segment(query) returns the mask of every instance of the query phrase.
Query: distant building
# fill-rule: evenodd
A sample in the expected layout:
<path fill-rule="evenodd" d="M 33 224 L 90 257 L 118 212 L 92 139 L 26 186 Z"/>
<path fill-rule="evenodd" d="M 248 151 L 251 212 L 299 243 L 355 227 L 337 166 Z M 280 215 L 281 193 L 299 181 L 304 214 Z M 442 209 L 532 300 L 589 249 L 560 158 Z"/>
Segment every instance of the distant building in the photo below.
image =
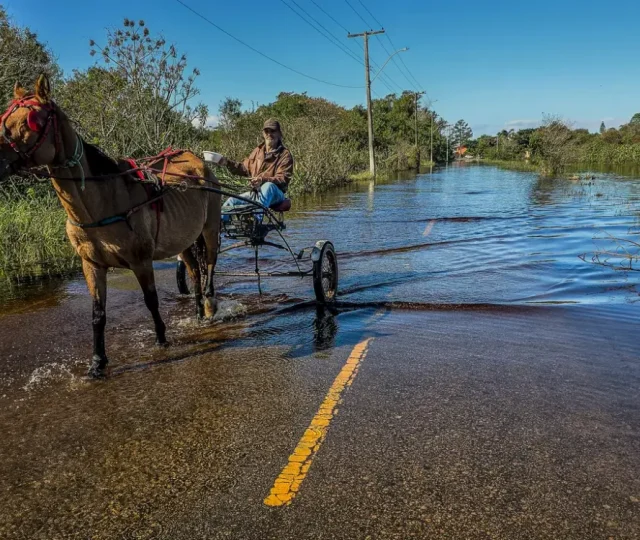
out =
<path fill-rule="evenodd" d="M 467 151 L 467 147 L 463 146 L 458 146 L 455 150 L 455 154 L 459 157 L 461 158 Z"/>

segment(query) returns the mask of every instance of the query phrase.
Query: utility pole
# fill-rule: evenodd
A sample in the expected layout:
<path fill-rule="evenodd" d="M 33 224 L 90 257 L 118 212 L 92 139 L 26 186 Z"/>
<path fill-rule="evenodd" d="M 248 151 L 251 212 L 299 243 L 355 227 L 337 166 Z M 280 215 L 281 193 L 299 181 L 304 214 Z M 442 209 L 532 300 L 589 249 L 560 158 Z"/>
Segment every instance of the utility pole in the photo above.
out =
<path fill-rule="evenodd" d="M 353 34 L 349 33 L 347 37 L 350 38 L 364 37 L 364 52 L 365 74 L 366 96 L 367 100 L 368 122 L 369 147 L 370 165 L 370 173 L 375 178 L 376 172 L 374 149 L 373 120 L 372 116 L 371 93 L 370 68 L 369 63 L 368 37 L 371 35 L 384 34 L 385 30 L 380 30 L 376 31 L 368 31 L 358 34 Z"/>
<path fill-rule="evenodd" d="M 418 141 L 418 102 L 419 96 L 425 94 L 424 90 L 423 92 L 415 92 L 415 143 L 416 149 L 417 163 L 416 167 L 419 173 L 420 169 L 420 149 Z"/>
<path fill-rule="evenodd" d="M 449 161 L 449 141 L 450 131 L 448 123 L 445 128 L 447 146 L 446 151 L 446 163 L 448 167 Z"/>
<path fill-rule="evenodd" d="M 431 166 L 433 166 L 433 132 L 434 116 L 434 112 L 430 110 L 430 117 L 431 121 L 430 130 L 430 158 Z"/>
<path fill-rule="evenodd" d="M 431 122 L 430 129 L 430 160 L 432 165 L 430 166 L 433 166 L 433 130 L 435 117 L 435 113 L 431 108 L 432 105 L 438 101 L 439 100 L 431 101 L 430 99 L 429 105 L 429 109 Z"/>

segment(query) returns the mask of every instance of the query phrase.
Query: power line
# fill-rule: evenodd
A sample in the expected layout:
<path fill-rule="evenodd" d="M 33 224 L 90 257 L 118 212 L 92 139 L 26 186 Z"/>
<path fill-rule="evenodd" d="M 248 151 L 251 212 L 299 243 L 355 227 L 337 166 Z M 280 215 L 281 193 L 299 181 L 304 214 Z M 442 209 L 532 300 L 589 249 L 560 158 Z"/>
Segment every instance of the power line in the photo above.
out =
<path fill-rule="evenodd" d="M 280 1 L 291 9 L 294 13 L 327 39 L 359 63 L 363 61 L 361 57 L 351 49 L 340 42 L 340 39 L 327 28 L 295 0 L 289 0 L 302 12 L 316 24 L 326 32 L 322 32 L 316 27 L 284 0 Z M 381 74 L 381 81 L 392 94 L 394 92 L 389 83 L 392 83 L 402 91 L 402 88 L 385 74 Z M 313 0 L 311 0 L 320 10 L 339 26 L 346 30 L 346 28 L 322 8 Z M 376 69 L 380 68 L 373 62 L 371 62 Z"/>
<path fill-rule="evenodd" d="M 353 6 L 349 1 L 350 0 L 345 0 L 346 3 L 363 22 L 366 25 L 364 26 L 369 26 L 369 24 L 360 14 Z M 381 24 L 380 27 L 383 27 Z"/>
<path fill-rule="evenodd" d="M 428 98 L 428 94 L 422 87 L 409 69 L 406 65 L 401 56 L 400 59 L 401 62 L 413 80 L 421 90 L 425 91 Z M 360 4 L 365 10 L 380 27 L 384 27 L 362 1 L 363 0 L 357 0 Z M 395 45 L 392 40 L 388 32 L 385 34 L 393 49 L 396 49 Z"/>
<path fill-rule="evenodd" d="M 321 23 L 294 0 L 289 0 L 299 9 L 297 10 L 284 0 L 279 0 L 288 8 L 329 42 L 338 48 L 356 62 L 360 64 L 363 61 L 357 57 L 353 52 L 340 42 L 338 38 L 334 35 Z M 385 83 L 388 89 L 392 92 L 394 91 Z M 316 27 L 309 19 L 315 22 L 317 25 Z M 308 16 L 306 17 L 298 11 L 300 11 Z M 324 30 L 320 30 L 321 27 Z"/>
<path fill-rule="evenodd" d="M 320 27 L 325 31 L 321 30 L 311 22 L 284 0 L 279 0 L 300 18 L 310 26 L 331 43 L 337 47 L 343 52 L 349 56 L 358 63 L 361 63 L 361 60 L 355 56 L 353 52 L 348 49 L 343 45 L 320 23 L 294 0 L 289 0 L 294 4 Z"/>
<path fill-rule="evenodd" d="M 383 72 L 380 72 L 380 67 L 377 63 L 370 59 L 370 63 L 377 71 L 379 75 L 381 80 L 389 90 L 391 93 L 395 93 L 388 83 L 392 84 L 396 87 L 402 92 L 403 88 L 393 79 L 387 74 Z"/>
<path fill-rule="evenodd" d="M 344 27 L 341 23 L 334 18 L 328 13 L 317 3 L 313 0 L 310 0 L 314 5 L 328 17 L 335 23 L 339 26 L 348 34 L 349 30 Z"/>
<path fill-rule="evenodd" d="M 326 81 L 306 74 L 294 68 L 292 68 L 273 58 L 263 53 L 225 30 L 192 8 L 181 0 L 176 0 L 177 2 L 203 20 L 218 30 L 242 45 L 270 61 L 286 69 L 303 77 L 328 85 L 336 87 L 355 89 L 363 88 L 363 86 L 355 86 L 343 85 Z"/>
<path fill-rule="evenodd" d="M 409 75 L 413 81 L 408 81 L 411 85 L 423 91 L 428 95 L 428 94 L 413 75 L 407 66 L 402 57 L 399 57 L 400 61 Z M 378 26 L 384 27 L 363 2 L 362 0 L 358 0 L 359 3 L 365 10 Z M 386 36 L 389 42 L 395 51 L 396 47 L 391 38 L 388 32 L 386 32 Z M 394 62 L 400 71 L 402 71 L 394 59 Z"/>
<path fill-rule="evenodd" d="M 382 25 L 361 0 L 358 0 L 358 1 L 366 11 L 369 14 L 379 27 L 384 28 L 384 25 Z"/>
<path fill-rule="evenodd" d="M 347 4 L 356 15 L 363 21 L 366 26 L 369 26 L 369 24 L 355 8 L 349 0 L 344 0 Z M 376 36 L 378 40 L 383 47 L 387 55 L 392 56 L 390 52 L 386 48 L 383 44 L 379 37 L 380 36 Z M 402 71 L 394 58 L 392 58 L 392 61 L 405 78 L 407 78 L 403 71 Z M 414 86 L 413 82 L 407 79 L 410 85 L 410 86 Z"/>
<path fill-rule="evenodd" d="M 413 74 L 406 65 L 401 56 L 400 60 L 403 65 L 413 81 L 414 81 L 418 88 L 419 88 L 426 93 L 427 97 L 429 97 L 429 96 L 425 89 L 424 89 L 413 75 Z M 388 34 L 386 34 L 386 36 L 390 43 L 393 49 L 394 48 L 395 50 L 395 45 Z"/>
<path fill-rule="evenodd" d="M 398 69 L 398 70 L 408 82 L 410 87 L 414 87 L 418 89 L 412 81 L 411 81 L 400 67 L 396 60 L 394 55 L 391 59 L 394 64 Z M 383 42 L 379 37 L 380 36 L 376 36 L 379 42 L 386 54 L 391 55 L 391 54 Z"/>

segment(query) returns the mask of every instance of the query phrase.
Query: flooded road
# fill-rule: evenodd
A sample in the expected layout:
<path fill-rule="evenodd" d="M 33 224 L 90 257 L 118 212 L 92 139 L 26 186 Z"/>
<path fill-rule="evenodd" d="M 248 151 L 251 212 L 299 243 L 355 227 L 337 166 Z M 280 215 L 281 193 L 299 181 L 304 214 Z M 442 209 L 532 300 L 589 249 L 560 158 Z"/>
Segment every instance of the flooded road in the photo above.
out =
<path fill-rule="evenodd" d="M 469 165 L 372 185 L 361 185 L 297 203 L 287 219 L 287 237 L 295 249 L 329 238 L 339 254 L 341 298 L 335 313 L 315 309 L 311 281 L 284 279 L 263 282 L 263 298 L 252 281 L 219 281 L 221 308 L 216 324 L 196 324 L 192 299 L 176 294 L 173 262 L 157 264 L 161 308 L 172 346 L 160 350 L 153 347 L 153 328 L 132 275 L 123 272 L 110 273 L 107 319 L 107 348 L 111 361 L 110 379 L 96 383 L 84 379 L 91 343 L 91 303 L 81 278 L 0 292 L 0 538 L 257 538 L 640 538 L 640 356 L 637 277 L 587 262 L 595 250 L 612 247 L 607 235 L 632 239 L 639 226 L 640 179 L 603 175 L 587 180 L 540 180 L 537 175 Z M 251 270 L 249 252 L 224 256 L 219 268 Z M 282 253 L 265 253 L 264 269 L 280 266 Z"/>

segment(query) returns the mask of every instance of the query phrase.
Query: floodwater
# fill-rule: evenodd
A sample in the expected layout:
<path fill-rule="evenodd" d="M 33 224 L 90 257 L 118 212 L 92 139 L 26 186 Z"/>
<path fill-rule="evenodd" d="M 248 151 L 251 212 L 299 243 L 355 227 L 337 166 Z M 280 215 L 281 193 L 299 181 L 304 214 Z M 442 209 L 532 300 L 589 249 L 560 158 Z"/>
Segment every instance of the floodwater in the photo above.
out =
<path fill-rule="evenodd" d="M 413 179 L 372 187 L 368 191 L 349 194 L 322 205 L 320 211 L 308 213 L 304 228 L 291 226 L 295 241 L 308 242 L 320 230 L 336 240 L 341 259 L 343 300 L 357 302 L 397 302 L 458 304 L 605 303 L 626 303 L 638 300 L 636 287 L 638 280 L 611 269 L 591 263 L 593 254 L 601 250 L 615 251 L 617 245 L 611 238 L 638 240 L 640 208 L 640 180 L 603 175 L 587 180 L 540 179 L 537 175 L 486 167 L 470 166 L 451 168 Z"/>
<path fill-rule="evenodd" d="M 640 250 L 632 244 L 640 231 L 640 179 L 610 174 L 582 174 L 580 180 L 540 178 L 537 174 L 510 171 L 488 166 L 460 165 L 422 175 L 358 185 L 294 202 L 294 210 L 287 215 L 286 237 L 295 252 L 324 238 L 333 241 L 340 258 L 341 298 L 344 302 L 441 303 L 453 304 L 628 303 L 638 300 L 634 276 L 616 270 L 628 262 L 619 253 L 639 254 Z M 0 288 L 0 306 L 3 312 L 37 308 L 39 302 L 52 303 L 72 293 L 77 284 L 68 280 Z M 310 283 L 287 279 L 265 284 L 265 292 L 310 298 Z M 220 259 L 218 270 L 254 271 L 251 251 L 227 253 Z M 285 252 L 265 250 L 263 271 L 296 269 Z M 225 294 L 255 290 L 255 286 L 244 283 L 224 290 Z M 595 264 L 593 255 L 605 252 L 599 259 L 607 265 Z M 271 240 L 280 241 L 274 232 Z"/>
<path fill-rule="evenodd" d="M 496 400 L 513 390 L 520 398 L 532 392 L 531 401 L 512 401 L 513 412 L 539 400 L 539 405 L 519 415 L 533 423 L 548 404 L 567 402 L 567 433 L 554 434 L 554 453 L 563 438 L 577 452 L 592 421 L 614 433 L 612 423 L 624 421 L 624 435 L 612 437 L 617 459 L 609 459 L 605 442 L 598 447 L 602 459 L 591 478 L 630 486 L 620 497 L 637 502 L 640 476 L 634 456 L 639 448 L 637 383 L 640 379 L 639 352 L 632 337 L 639 308 L 638 274 L 616 269 L 634 249 L 640 227 L 640 178 L 597 173 L 576 180 L 552 179 L 485 166 L 459 165 L 425 174 L 352 186 L 317 197 L 295 200 L 287 219 L 286 237 L 294 251 L 324 239 L 333 241 L 339 258 L 340 292 L 338 308 L 330 312 L 314 308 L 312 281 L 293 278 L 264 279 L 262 297 L 252 279 L 217 279 L 221 309 L 214 324 L 195 323 L 193 299 L 177 294 L 172 260 L 156 264 L 161 306 L 171 347 L 154 349 L 152 324 L 132 275 L 118 271 L 110 273 L 107 312 L 107 351 L 111 361 L 109 379 L 96 384 L 84 378 L 91 347 L 90 302 L 82 278 L 0 288 L 0 538 L 142 538 L 285 537 L 280 522 L 260 513 L 262 499 L 352 347 L 364 338 L 373 337 L 381 349 L 372 348 L 371 366 L 379 362 L 392 378 L 409 371 L 408 379 L 394 390 L 374 383 L 379 403 L 391 399 L 417 374 L 406 366 L 413 359 L 422 370 L 438 352 L 438 345 L 449 327 L 462 351 L 493 375 L 464 378 L 467 392 L 518 371 L 496 371 L 494 343 L 527 343 L 534 348 L 537 330 L 552 356 L 531 365 L 526 382 L 510 380 L 495 389 Z M 585 526 L 577 537 L 639 538 L 637 504 L 596 525 Z M 516 535 L 501 522 L 485 526 L 497 538 L 571 537 L 571 515 L 547 513 L 534 534 Z M 251 252 L 232 252 L 221 257 L 218 269 L 252 271 Z M 264 250 L 262 271 L 294 269 L 283 251 Z M 581 362 L 582 345 L 615 351 L 617 363 L 609 365 L 606 354 Z M 569 527 L 564 534 L 540 534 L 542 523 Z M 391 457 L 407 435 L 402 432 L 384 446 Z M 541 488 L 548 503 L 554 498 L 554 479 Z M 618 509 L 608 498 L 594 503 L 613 514 Z M 599 410 L 577 418 L 597 398 Z M 414 419 L 406 429 L 417 437 L 415 427 L 424 419 Z M 522 350 L 512 361 L 529 365 Z M 546 411 L 540 425 L 548 426 L 553 412 Z M 293 537 L 319 537 L 301 529 Z M 420 406 L 429 400 L 429 392 L 416 398 Z M 619 495 L 601 488 L 599 497 Z M 477 537 L 451 530 L 452 537 Z M 574 397 L 571 376 L 580 381 Z M 493 410 L 487 422 L 499 422 Z M 593 490 L 586 479 L 580 489 Z M 264 524 L 270 535 L 257 533 Z M 228 507 L 233 515 L 219 517 Z M 557 364 L 548 359 L 561 354 Z"/>

